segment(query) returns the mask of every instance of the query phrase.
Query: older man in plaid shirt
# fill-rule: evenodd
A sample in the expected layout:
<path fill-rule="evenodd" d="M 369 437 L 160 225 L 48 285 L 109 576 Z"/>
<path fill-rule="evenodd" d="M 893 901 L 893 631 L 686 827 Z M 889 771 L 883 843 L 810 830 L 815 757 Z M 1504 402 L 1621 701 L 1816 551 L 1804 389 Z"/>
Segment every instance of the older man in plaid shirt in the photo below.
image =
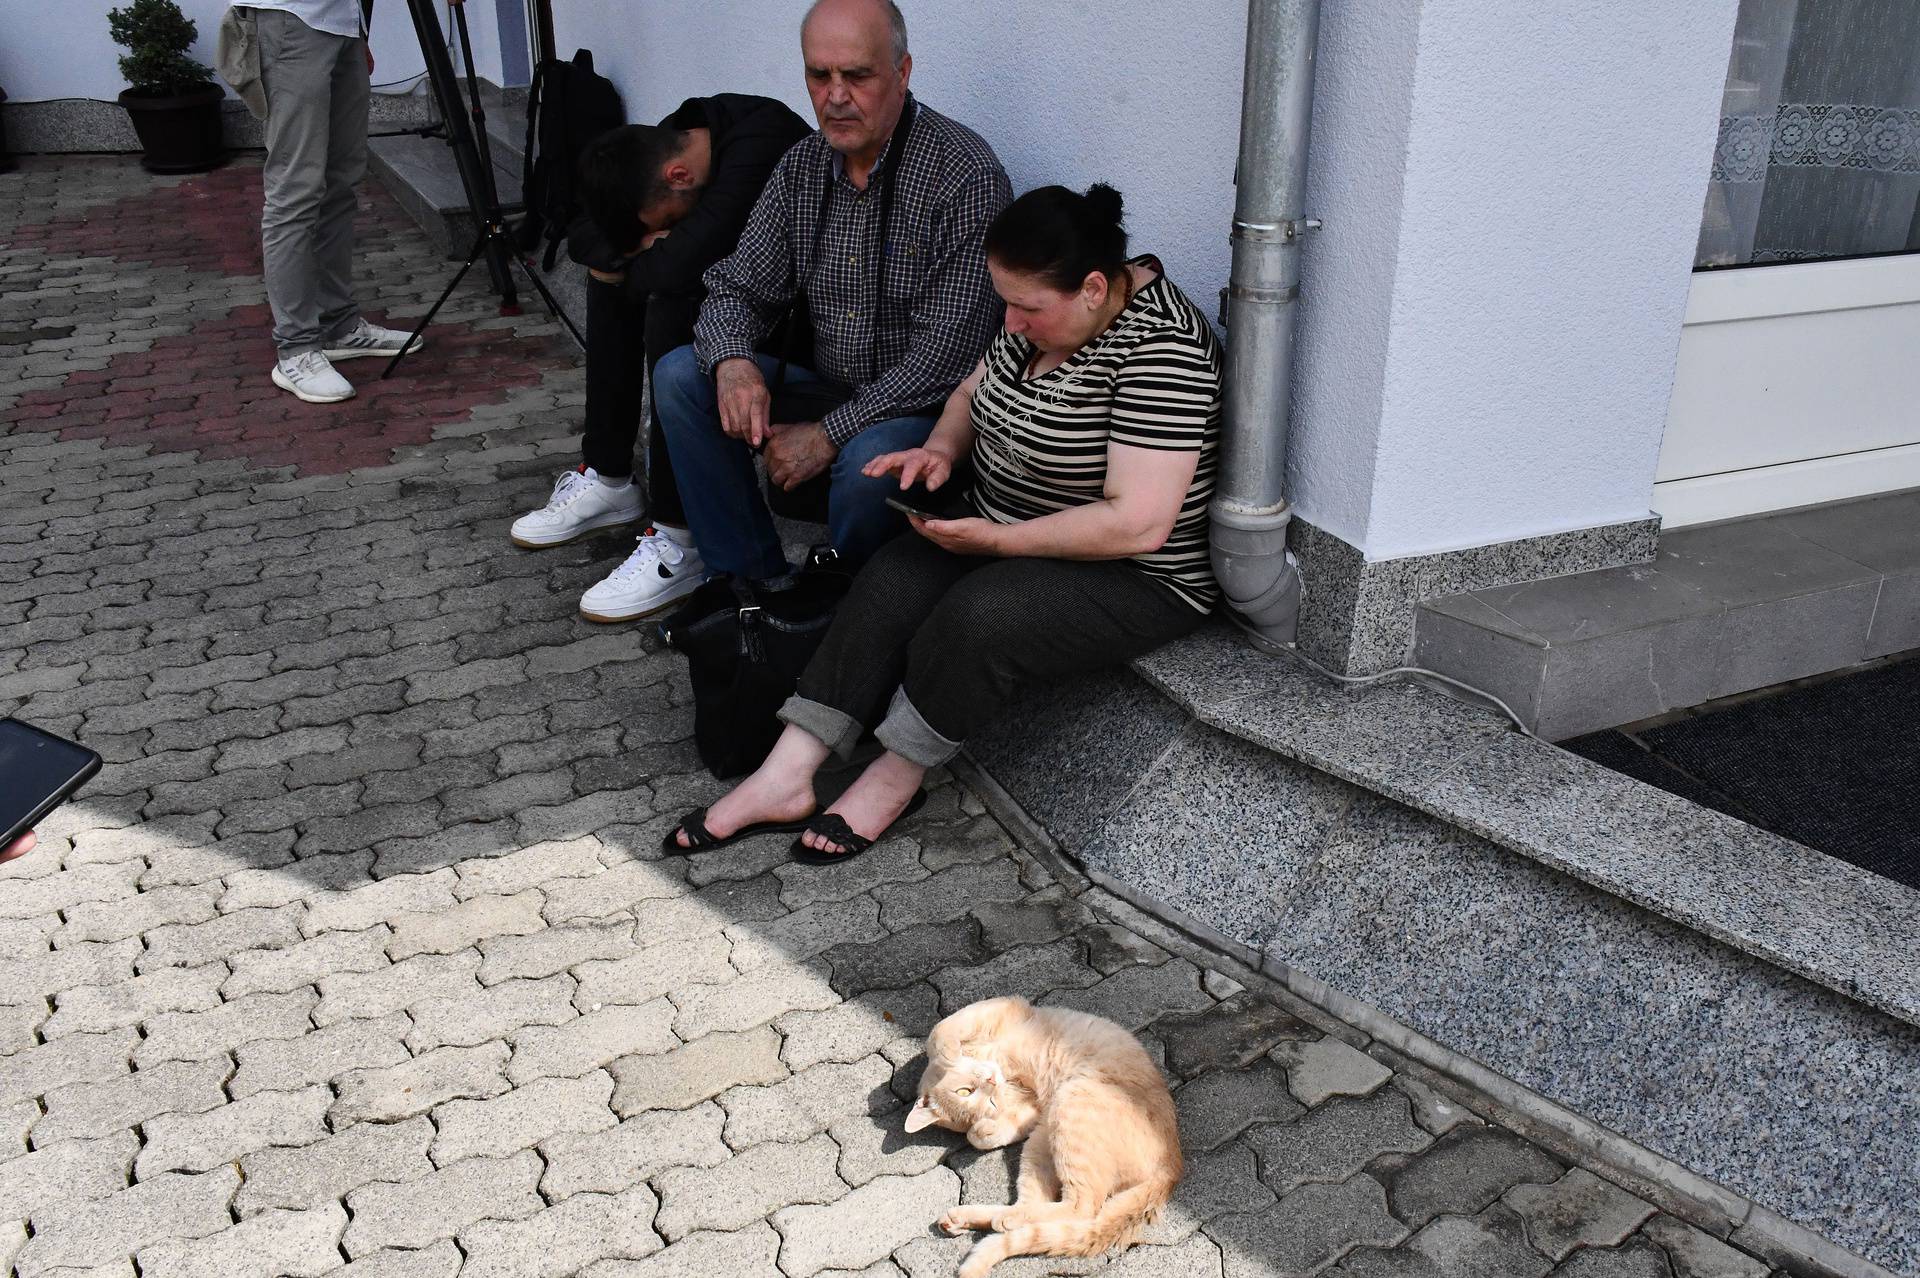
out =
<path fill-rule="evenodd" d="M 671 352 L 657 367 L 656 402 L 695 543 L 662 560 L 661 607 L 714 570 L 764 581 L 790 571 L 753 469 L 751 452 L 764 447 L 769 478 L 788 490 L 827 471 L 829 534 L 842 556 L 858 564 L 905 524 L 884 502 L 896 481 L 866 479 L 860 470 L 873 457 L 923 444 L 945 399 L 977 362 L 1003 314 L 985 268 L 982 240 L 987 226 L 1011 199 L 1008 180 L 994 153 L 978 135 L 911 99 L 905 21 L 888 0 L 821 0 L 809 12 L 801 31 L 808 86 L 821 129 L 788 151 L 768 182 L 734 253 L 711 268 L 693 345 Z M 811 369 L 788 367 L 785 379 L 838 382 L 851 396 L 816 421 L 775 421 L 768 381 L 779 361 L 756 350 L 801 293 L 815 330 Z"/>

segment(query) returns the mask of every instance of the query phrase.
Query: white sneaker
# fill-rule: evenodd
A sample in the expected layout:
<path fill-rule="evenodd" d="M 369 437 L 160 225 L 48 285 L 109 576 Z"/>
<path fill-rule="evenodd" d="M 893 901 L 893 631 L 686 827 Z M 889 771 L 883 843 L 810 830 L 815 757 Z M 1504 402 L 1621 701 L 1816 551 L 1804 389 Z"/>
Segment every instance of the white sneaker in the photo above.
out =
<path fill-rule="evenodd" d="M 547 506 L 518 518 L 510 528 L 511 541 L 524 548 L 536 549 L 564 544 L 597 529 L 637 523 L 642 515 L 639 486 L 631 481 L 622 488 L 611 488 L 600 482 L 596 471 L 584 467 L 561 474 Z"/>
<path fill-rule="evenodd" d="M 381 327 L 361 318 L 352 330 L 331 340 L 324 350 L 326 357 L 334 361 L 363 357 L 380 356 L 390 358 L 400 353 L 410 336 L 409 332 Z M 424 338 L 415 338 L 408 353 L 418 352 L 424 344 Z"/>
<path fill-rule="evenodd" d="M 579 610 L 586 619 L 599 622 L 614 622 L 630 620 L 659 611 L 695 590 L 710 576 L 696 546 L 684 546 L 665 534 L 649 528 L 642 536 L 635 551 L 617 570 L 583 594 Z"/>
<path fill-rule="evenodd" d="M 270 377 L 276 385 L 308 403 L 335 403 L 353 397 L 356 392 L 354 387 L 333 368 L 326 354 L 316 349 L 291 358 L 283 358 L 277 361 Z"/>

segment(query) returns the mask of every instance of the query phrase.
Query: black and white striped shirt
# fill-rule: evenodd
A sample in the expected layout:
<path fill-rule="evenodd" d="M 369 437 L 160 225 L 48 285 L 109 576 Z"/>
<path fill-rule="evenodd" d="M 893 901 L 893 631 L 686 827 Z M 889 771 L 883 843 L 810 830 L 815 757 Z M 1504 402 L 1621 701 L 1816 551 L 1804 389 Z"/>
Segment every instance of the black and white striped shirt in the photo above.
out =
<path fill-rule="evenodd" d="M 986 272 L 983 241 L 987 227 L 1012 198 L 1008 178 L 988 144 L 971 130 L 916 102 L 904 152 L 890 139 L 862 191 L 847 178 L 841 158 L 817 131 L 789 149 L 767 182 L 734 252 L 707 270 L 708 296 L 694 330 L 700 366 L 708 375 L 724 358 L 750 357 L 809 278 L 808 307 L 815 331 L 814 369 L 823 377 L 856 388 L 854 399 L 829 413 L 823 422 L 829 439 L 841 446 L 875 422 L 938 409 L 973 368 L 1004 311 Z M 879 189 L 887 179 L 893 183 L 886 245 L 880 245 Z M 817 270 L 812 257 L 823 191 L 831 187 Z M 875 315 L 875 257 L 883 270 L 878 322 Z"/>
<path fill-rule="evenodd" d="M 1003 523 L 1019 522 L 1103 499 L 1109 444 L 1199 454 L 1196 470 L 1171 534 L 1161 549 L 1132 557 L 1137 566 L 1198 610 L 1210 611 L 1219 593 L 1210 562 L 1208 506 L 1214 483 L 1221 412 L 1221 356 L 1218 342 L 1203 314 L 1163 274 L 1139 290 L 1106 331 L 1046 374 L 1025 376 L 1036 349 L 1027 339 L 1002 331 L 987 350 L 984 373 L 971 402 L 976 479 L 971 501 L 982 516 Z M 1158 269 L 1154 258 L 1135 259 Z"/>

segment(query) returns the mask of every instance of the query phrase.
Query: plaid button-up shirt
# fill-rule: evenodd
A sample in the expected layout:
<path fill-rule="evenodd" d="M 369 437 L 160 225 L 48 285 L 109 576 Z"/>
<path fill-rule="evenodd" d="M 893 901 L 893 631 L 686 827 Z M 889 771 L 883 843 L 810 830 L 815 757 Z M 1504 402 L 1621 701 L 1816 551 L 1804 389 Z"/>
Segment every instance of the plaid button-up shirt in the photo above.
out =
<path fill-rule="evenodd" d="M 773 170 L 733 254 L 710 267 L 704 278 L 709 294 L 696 324 L 695 341 L 701 367 L 709 376 L 722 359 L 751 356 L 804 286 L 815 331 L 814 368 L 821 376 L 854 387 L 854 398 L 825 417 L 826 435 L 839 447 L 876 422 L 935 409 L 973 368 L 1000 323 L 1003 307 L 990 285 L 982 244 L 987 225 L 1011 201 L 1010 183 L 992 150 L 977 134 L 918 103 L 903 155 L 890 140 L 862 191 L 846 177 L 841 160 L 818 131 L 796 144 Z M 880 246 L 880 185 L 895 165 L 886 246 Z M 817 269 L 812 257 L 825 183 L 832 183 Z M 884 264 L 879 316 L 875 316 L 875 257 Z"/>

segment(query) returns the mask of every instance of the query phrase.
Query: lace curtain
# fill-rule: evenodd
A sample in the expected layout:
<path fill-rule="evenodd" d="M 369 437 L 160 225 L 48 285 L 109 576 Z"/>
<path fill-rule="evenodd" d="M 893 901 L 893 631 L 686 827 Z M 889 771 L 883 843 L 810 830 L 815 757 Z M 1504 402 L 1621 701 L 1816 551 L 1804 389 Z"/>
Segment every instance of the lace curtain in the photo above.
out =
<path fill-rule="evenodd" d="M 1920 250 L 1920 0 L 1742 0 L 1696 263 L 1700 267 L 1798 261 Z"/>

